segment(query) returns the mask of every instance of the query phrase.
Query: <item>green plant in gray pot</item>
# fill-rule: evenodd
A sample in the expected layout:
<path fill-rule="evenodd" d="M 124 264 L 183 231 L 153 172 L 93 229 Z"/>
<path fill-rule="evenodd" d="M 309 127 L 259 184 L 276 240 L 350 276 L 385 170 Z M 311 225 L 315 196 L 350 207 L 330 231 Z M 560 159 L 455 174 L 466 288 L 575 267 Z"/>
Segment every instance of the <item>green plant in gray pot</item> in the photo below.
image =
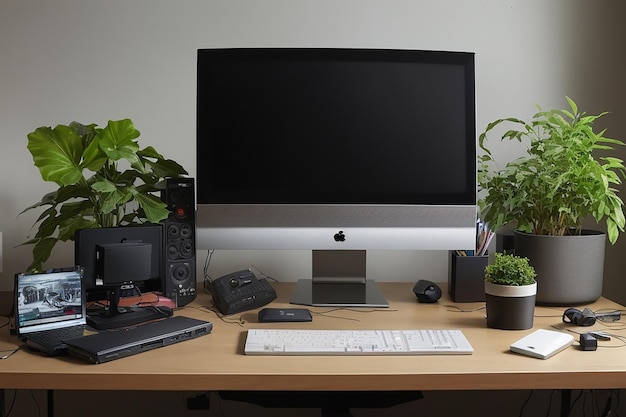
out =
<path fill-rule="evenodd" d="M 493 262 L 487 265 L 485 269 L 485 296 L 488 327 L 509 330 L 520 330 L 532 328 L 534 321 L 534 311 L 537 291 L 536 272 L 529 263 L 528 259 L 511 254 L 495 253 Z"/>
<path fill-rule="evenodd" d="M 569 109 L 544 111 L 540 108 L 530 121 L 513 118 L 503 118 L 490 123 L 479 137 L 479 146 L 484 152 L 478 160 L 478 188 L 483 194 L 479 201 L 482 219 L 496 230 L 510 224 L 515 230 L 515 253 L 529 259 L 536 271 L 539 284 L 537 299 L 538 304 L 561 305 L 573 305 L 595 301 L 602 293 L 604 254 L 607 237 L 611 244 L 616 242 L 626 223 L 623 210 L 623 202 L 616 189 L 624 177 L 626 171 L 622 160 L 614 155 L 615 147 L 624 145 L 622 141 L 604 136 L 605 131 L 595 132 L 593 126 L 597 119 L 607 114 L 589 115 L 580 111 L 574 101 L 567 97 Z M 504 128 L 500 140 L 514 140 L 527 144 L 527 154 L 500 167 L 486 144 L 488 135 L 497 128 Z M 602 230 L 583 230 L 583 221 L 594 218 Z"/>
<path fill-rule="evenodd" d="M 89 228 L 126 226 L 130 224 L 157 223 L 168 217 L 170 211 L 158 195 L 163 179 L 187 174 L 184 168 L 174 161 L 166 159 L 152 147 L 140 148 L 137 141 L 140 134 L 130 119 L 110 121 L 103 129 L 94 124 L 85 125 L 75 122 L 65 125 L 58 125 L 54 128 L 43 126 L 28 134 L 28 148 L 43 180 L 56 183 L 59 188 L 44 195 L 40 201 L 26 208 L 22 213 L 37 208 L 44 208 L 33 227 L 36 231 L 35 235 L 23 244 L 33 244 L 33 259 L 28 270 L 40 270 L 58 241 L 74 240 L 76 230 Z"/>

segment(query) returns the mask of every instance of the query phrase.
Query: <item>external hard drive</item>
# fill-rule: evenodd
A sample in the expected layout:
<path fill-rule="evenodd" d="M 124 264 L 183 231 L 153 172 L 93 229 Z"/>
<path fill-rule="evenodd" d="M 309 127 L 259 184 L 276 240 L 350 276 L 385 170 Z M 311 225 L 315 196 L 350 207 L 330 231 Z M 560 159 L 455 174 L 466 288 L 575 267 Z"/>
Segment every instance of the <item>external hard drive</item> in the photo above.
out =
<path fill-rule="evenodd" d="M 283 309 L 279 308 L 264 308 L 258 312 L 258 322 L 309 322 L 313 320 L 310 312 L 308 309 L 300 308 L 287 308 Z"/>
<path fill-rule="evenodd" d="M 510 345 L 510 351 L 542 359 L 546 359 L 565 349 L 572 344 L 574 339 L 572 335 L 561 332 L 539 329 L 515 342 Z"/>

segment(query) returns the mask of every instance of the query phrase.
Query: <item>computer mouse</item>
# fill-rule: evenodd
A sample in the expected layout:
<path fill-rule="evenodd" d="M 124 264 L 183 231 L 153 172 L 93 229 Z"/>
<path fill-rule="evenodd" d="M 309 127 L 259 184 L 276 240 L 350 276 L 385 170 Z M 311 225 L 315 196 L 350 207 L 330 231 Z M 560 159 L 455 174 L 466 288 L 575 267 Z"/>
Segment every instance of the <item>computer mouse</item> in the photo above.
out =
<path fill-rule="evenodd" d="M 427 280 L 418 280 L 413 289 L 413 291 L 417 298 L 420 303 L 432 303 L 438 301 L 442 294 L 442 290 L 439 286 L 432 282 Z"/>

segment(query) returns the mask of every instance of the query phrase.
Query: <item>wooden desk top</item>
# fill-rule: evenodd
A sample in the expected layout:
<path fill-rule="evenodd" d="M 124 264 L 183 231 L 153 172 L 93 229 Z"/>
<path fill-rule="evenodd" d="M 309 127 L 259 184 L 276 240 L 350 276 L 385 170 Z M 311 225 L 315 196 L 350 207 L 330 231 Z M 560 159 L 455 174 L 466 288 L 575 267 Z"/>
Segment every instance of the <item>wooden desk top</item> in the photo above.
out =
<path fill-rule="evenodd" d="M 508 348 L 511 343 L 532 331 L 506 331 L 487 328 L 483 310 L 468 312 L 456 311 L 446 293 L 436 304 L 418 304 L 412 290 L 413 283 L 379 283 L 380 287 L 390 302 L 390 309 L 345 310 L 311 307 L 314 317 L 312 323 L 258 324 L 255 310 L 227 317 L 225 322 L 202 307 L 210 305 L 210 295 L 202 294 L 191 304 L 175 313 L 212 321 L 215 326 L 211 335 L 99 365 L 91 365 L 70 357 L 47 358 L 23 349 L 0 363 L 0 388 L 38 389 L 141 390 L 466 390 L 581 388 L 626 388 L 626 345 L 616 338 L 609 342 L 601 342 L 597 351 L 580 351 L 576 344 L 546 361 L 510 353 Z M 254 327 L 307 328 L 323 329 L 378 328 L 461 328 L 475 349 L 474 355 L 444 356 L 247 356 L 242 353 L 246 330 Z M 547 328 L 560 323 L 564 308 L 537 307 L 534 328 Z M 274 284 L 279 298 L 270 306 L 287 307 L 294 283 Z M 0 350 L 19 344 L 6 327 L 0 330 Z M 626 337 L 626 326 L 597 324 L 593 327 Z M 603 298 L 589 307 L 593 309 L 623 309 L 620 305 Z M 455 304 L 464 309 L 479 307 L 482 303 Z M 574 330 L 586 331 L 591 328 L 570 327 Z M 240 317 L 245 323 L 237 324 Z"/>

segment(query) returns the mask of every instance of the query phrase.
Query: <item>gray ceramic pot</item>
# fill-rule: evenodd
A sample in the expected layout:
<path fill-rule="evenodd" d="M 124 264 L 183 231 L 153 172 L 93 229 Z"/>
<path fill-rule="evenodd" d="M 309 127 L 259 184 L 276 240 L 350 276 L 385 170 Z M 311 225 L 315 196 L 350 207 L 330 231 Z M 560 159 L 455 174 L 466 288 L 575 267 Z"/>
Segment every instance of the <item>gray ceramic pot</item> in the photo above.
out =
<path fill-rule="evenodd" d="M 599 231 L 584 230 L 581 236 L 554 236 L 534 235 L 516 231 L 514 243 L 516 256 L 527 257 L 537 273 L 537 304 L 567 306 L 584 304 L 596 301 L 602 293 L 604 258 L 606 235 Z"/>

